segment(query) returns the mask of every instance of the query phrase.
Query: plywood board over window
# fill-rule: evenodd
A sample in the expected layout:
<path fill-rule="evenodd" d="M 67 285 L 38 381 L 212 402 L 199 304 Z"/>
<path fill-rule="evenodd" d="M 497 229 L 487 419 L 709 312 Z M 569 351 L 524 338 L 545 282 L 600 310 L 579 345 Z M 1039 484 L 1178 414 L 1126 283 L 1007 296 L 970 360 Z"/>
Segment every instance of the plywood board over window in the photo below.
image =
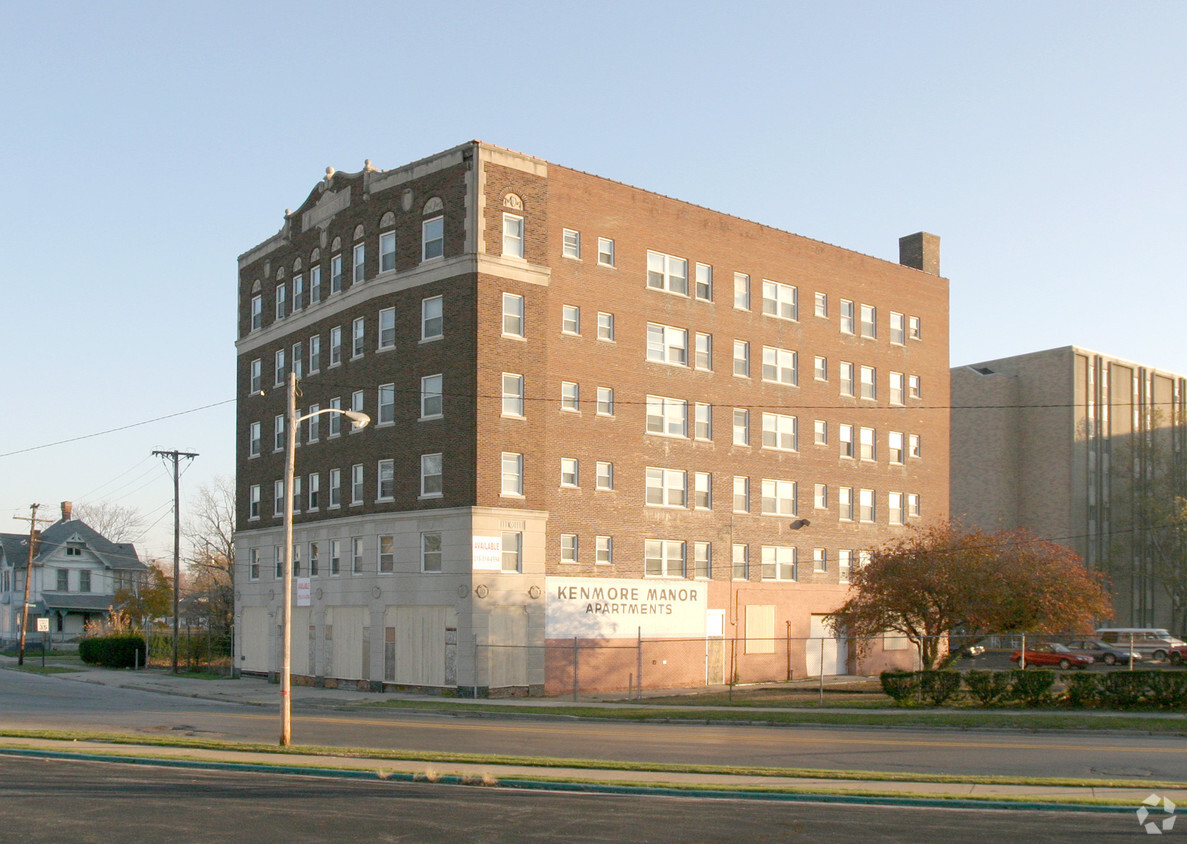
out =
<path fill-rule="evenodd" d="M 745 608 L 745 652 L 749 654 L 774 653 L 775 649 L 774 635 L 775 627 L 775 605 L 750 605 Z"/>

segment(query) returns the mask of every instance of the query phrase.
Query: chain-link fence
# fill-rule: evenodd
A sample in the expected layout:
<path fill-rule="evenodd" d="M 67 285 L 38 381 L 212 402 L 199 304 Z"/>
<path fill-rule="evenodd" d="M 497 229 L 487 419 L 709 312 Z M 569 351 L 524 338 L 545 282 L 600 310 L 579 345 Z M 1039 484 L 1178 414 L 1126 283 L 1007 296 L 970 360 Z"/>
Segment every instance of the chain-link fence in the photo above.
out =
<path fill-rule="evenodd" d="M 177 642 L 178 668 L 183 671 L 233 676 L 234 667 L 232 641 L 230 634 L 223 634 L 204 628 L 181 628 Z M 173 631 L 171 627 L 157 627 L 145 631 L 148 665 L 156 667 L 171 667 L 173 658 Z"/>

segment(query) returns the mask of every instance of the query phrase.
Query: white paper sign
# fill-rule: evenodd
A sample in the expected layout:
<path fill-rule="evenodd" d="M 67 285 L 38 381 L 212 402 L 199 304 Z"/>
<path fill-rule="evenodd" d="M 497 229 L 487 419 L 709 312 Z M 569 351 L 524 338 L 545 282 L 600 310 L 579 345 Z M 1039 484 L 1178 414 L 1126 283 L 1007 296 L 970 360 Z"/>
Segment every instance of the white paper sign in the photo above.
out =
<path fill-rule="evenodd" d="M 296 606 L 301 607 L 306 607 L 311 605 L 311 583 L 310 578 L 303 577 L 296 579 L 296 587 L 297 599 Z"/>
<path fill-rule="evenodd" d="M 483 570 L 500 571 L 502 567 L 502 536 L 472 536 L 472 570 Z"/>

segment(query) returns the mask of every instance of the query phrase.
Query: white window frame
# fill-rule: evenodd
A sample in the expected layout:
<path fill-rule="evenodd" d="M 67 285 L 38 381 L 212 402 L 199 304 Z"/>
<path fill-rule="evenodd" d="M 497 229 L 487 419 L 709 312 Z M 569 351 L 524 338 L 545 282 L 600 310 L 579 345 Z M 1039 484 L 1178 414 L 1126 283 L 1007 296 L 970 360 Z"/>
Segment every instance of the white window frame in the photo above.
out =
<path fill-rule="evenodd" d="M 666 365 L 687 367 L 689 358 L 688 351 L 688 329 L 648 322 L 647 327 L 647 360 Z"/>
<path fill-rule="evenodd" d="M 502 241 L 502 257 L 523 260 L 525 256 L 525 222 L 522 216 L 503 212 Z"/>
<path fill-rule="evenodd" d="M 394 499 L 395 485 L 395 472 L 394 459 L 390 458 L 378 460 L 376 473 L 377 483 L 377 501 L 390 501 Z"/>
<path fill-rule="evenodd" d="M 692 509 L 703 510 L 712 510 L 712 474 L 705 472 L 693 472 L 691 503 Z"/>
<path fill-rule="evenodd" d="M 828 428 L 828 421 L 818 419 L 814 421 L 814 444 L 819 445 L 827 445 L 829 441 Z"/>
<path fill-rule="evenodd" d="M 380 232 L 379 239 L 379 273 L 394 272 L 396 268 L 396 234 L 394 231 Z"/>
<path fill-rule="evenodd" d="M 502 377 L 502 410 L 501 415 L 505 417 L 524 418 L 524 378 L 523 374 L 503 372 Z"/>
<path fill-rule="evenodd" d="M 766 516 L 793 517 L 797 515 L 797 485 L 795 481 L 763 478 L 761 482 L 761 513 Z"/>
<path fill-rule="evenodd" d="M 394 383 L 378 385 L 377 392 L 377 401 L 376 426 L 386 426 L 394 424 L 395 408 L 395 387 Z"/>
<path fill-rule="evenodd" d="M 521 339 L 525 338 L 525 301 L 522 295 L 504 292 L 502 296 L 502 336 L 511 337 Z"/>
<path fill-rule="evenodd" d="M 420 498 L 438 498 L 443 497 L 443 455 L 438 453 L 420 455 Z"/>
<path fill-rule="evenodd" d="M 740 446 L 750 446 L 750 410 L 743 408 L 733 408 L 733 425 L 732 444 Z"/>
<path fill-rule="evenodd" d="M 275 286 L 275 320 L 282 320 L 286 318 L 287 314 L 287 283 L 281 282 Z"/>
<path fill-rule="evenodd" d="M 561 392 L 560 409 L 564 412 L 580 412 L 580 388 L 578 383 L 574 382 L 561 381 Z"/>
<path fill-rule="evenodd" d="M 735 377 L 750 378 L 750 362 L 749 341 L 735 339 L 733 342 L 733 374 Z"/>
<path fill-rule="evenodd" d="M 613 342 L 615 340 L 614 327 L 614 314 L 606 312 L 598 312 L 597 319 L 597 339 L 601 341 Z"/>
<path fill-rule="evenodd" d="M 679 540 L 645 539 L 645 577 L 674 578 L 684 578 L 686 570 L 686 543 Z"/>
<path fill-rule="evenodd" d="M 248 454 L 249 458 L 259 457 L 261 453 L 262 435 L 262 425 L 259 421 L 249 422 L 249 434 L 248 441 L 249 445 Z"/>
<path fill-rule="evenodd" d="M 421 307 L 421 342 L 429 342 L 442 339 L 444 335 L 443 295 L 422 298 Z"/>
<path fill-rule="evenodd" d="M 334 326 L 330 331 L 329 367 L 333 368 L 341 364 L 342 356 L 342 326 Z"/>
<path fill-rule="evenodd" d="M 645 506 L 672 509 L 684 509 L 688 507 L 688 489 L 687 472 L 683 470 L 658 467 L 647 467 L 645 471 Z"/>
<path fill-rule="evenodd" d="M 613 537 L 606 535 L 597 535 L 595 542 L 595 564 L 602 565 L 613 565 Z"/>
<path fill-rule="evenodd" d="M 747 476 L 740 476 L 734 475 L 733 480 L 732 507 L 732 512 L 742 514 L 750 512 L 750 478 Z"/>
<path fill-rule="evenodd" d="M 763 315 L 791 321 L 798 321 L 798 288 L 789 284 L 763 279 L 762 283 L 763 297 Z"/>
<path fill-rule="evenodd" d="M 906 321 L 904 315 L 901 313 L 891 311 L 889 315 L 889 342 L 893 345 L 905 345 L 906 337 Z"/>
<path fill-rule="evenodd" d="M 600 386 L 596 388 L 596 415 L 601 416 L 614 416 L 614 390 L 609 387 Z"/>
<path fill-rule="evenodd" d="M 688 260 L 652 250 L 647 250 L 647 287 L 673 294 L 687 297 L 689 293 Z"/>
<path fill-rule="evenodd" d="M 853 301 L 845 299 L 840 299 L 840 317 L 839 326 L 841 334 L 855 335 L 856 317 L 855 305 Z"/>
<path fill-rule="evenodd" d="M 343 274 L 343 262 L 341 254 L 337 254 L 331 257 L 330 290 L 331 295 L 341 292 L 342 288 Z"/>
<path fill-rule="evenodd" d="M 704 441 L 712 441 L 712 419 L 713 413 L 711 404 L 699 402 L 695 402 L 693 406 L 693 422 L 692 431 L 693 439 Z"/>
<path fill-rule="evenodd" d="M 712 371 L 712 335 L 708 333 L 696 332 L 694 338 L 694 368 L 701 371 Z"/>
<path fill-rule="evenodd" d="M 797 351 L 763 345 L 762 381 L 769 383 L 776 383 L 791 386 L 798 386 L 798 356 Z"/>
<path fill-rule="evenodd" d="M 523 497 L 523 457 L 522 453 L 506 452 L 501 452 L 501 495 L 505 497 Z"/>
<path fill-rule="evenodd" d="M 872 462 L 877 460 L 876 432 L 874 428 L 864 426 L 859 428 L 859 441 L 858 456 L 861 461 Z"/>
<path fill-rule="evenodd" d="M 787 546 L 771 546 L 763 545 L 761 549 L 761 579 L 765 581 L 777 581 L 794 582 L 798 580 L 797 564 L 797 548 Z"/>
<path fill-rule="evenodd" d="M 562 228 L 562 257 L 573 259 L 580 260 L 581 254 L 580 232 L 576 230 L 567 228 Z"/>
<path fill-rule="evenodd" d="M 580 488 L 580 475 L 579 462 L 578 458 L 566 457 L 561 457 L 560 483 L 560 487 L 565 488 Z"/>
<path fill-rule="evenodd" d="M 358 284 L 365 281 L 365 260 L 366 246 L 365 242 L 359 242 L 354 245 L 352 253 L 352 274 L 351 278 L 352 284 Z"/>
<path fill-rule="evenodd" d="M 823 292 L 816 292 L 814 298 L 814 315 L 823 318 L 828 318 L 828 294 Z"/>
<path fill-rule="evenodd" d="M 697 262 L 695 265 L 694 290 L 694 296 L 696 300 L 712 302 L 713 298 L 713 266 Z"/>
<path fill-rule="evenodd" d="M 859 489 L 858 498 L 858 521 L 862 523 L 872 523 L 876 522 L 876 502 L 874 489 Z"/>
<path fill-rule="evenodd" d="M 646 433 L 668 437 L 687 438 L 689 430 L 688 421 L 688 402 L 684 400 L 661 396 L 647 395 L 646 400 Z"/>
<path fill-rule="evenodd" d="M 444 259 L 444 217 L 439 215 L 422 221 L 422 263 L 430 261 Z"/>
<path fill-rule="evenodd" d="M 579 306 L 564 304 L 562 307 L 562 313 L 561 330 L 562 334 L 577 336 L 581 336 L 581 315 Z"/>
<path fill-rule="evenodd" d="M 740 310 L 749 311 L 751 306 L 750 301 L 750 276 L 744 273 L 734 272 L 734 308 Z"/>
<path fill-rule="evenodd" d="M 394 349 L 396 341 L 396 313 L 394 307 L 380 309 L 378 316 L 378 350 Z"/>
<path fill-rule="evenodd" d="M 420 537 L 420 551 L 421 573 L 435 574 L 443 572 L 443 537 L 441 531 L 423 531 Z"/>
<path fill-rule="evenodd" d="M 828 510 L 828 485 L 824 483 L 814 483 L 814 509 Z"/>
<path fill-rule="evenodd" d="M 798 451 L 798 417 L 791 415 L 762 412 L 762 449 L 792 452 Z"/>
<path fill-rule="evenodd" d="M 613 239 L 602 237 L 598 237 L 598 263 L 600 266 L 611 267 L 615 267 L 615 245 Z"/>
<path fill-rule="evenodd" d="M 877 400 L 876 368 L 868 365 L 861 365 L 859 369 L 860 391 L 860 398 L 864 400 Z"/>
<path fill-rule="evenodd" d="M 579 537 L 575 534 L 562 533 L 560 536 L 560 562 L 563 564 L 576 564 L 579 560 Z"/>
<path fill-rule="evenodd" d="M 443 373 L 422 376 L 420 390 L 420 420 L 443 419 Z"/>
<path fill-rule="evenodd" d="M 595 489 L 602 491 L 608 491 L 614 489 L 614 467 L 612 462 L 604 461 L 596 461 L 596 474 Z"/>
<path fill-rule="evenodd" d="M 321 359 L 321 336 L 318 334 L 310 336 L 307 344 L 308 354 L 308 371 L 311 375 L 320 371 Z"/>
<path fill-rule="evenodd" d="M 869 339 L 877 339 L 877 310 L 875 306 L 864 304 L 860 304 L 860 319 L 861 337 Z"/>
<path fill-rule="evenodd" d="M 357 359 L 363 356 L 365 351 L 365 317 L 360 316 L 353 320 L 351 338 L 352 338 L 351 355 L 352 360 Z"/>

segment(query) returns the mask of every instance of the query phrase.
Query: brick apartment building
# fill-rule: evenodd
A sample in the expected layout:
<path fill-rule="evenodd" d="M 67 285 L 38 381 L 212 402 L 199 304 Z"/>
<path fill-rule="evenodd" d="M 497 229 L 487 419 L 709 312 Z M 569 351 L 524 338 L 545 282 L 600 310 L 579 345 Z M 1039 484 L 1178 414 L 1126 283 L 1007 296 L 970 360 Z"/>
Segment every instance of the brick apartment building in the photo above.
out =
<path fill-rule="evenodd" d="M 482 143 L 471 142 L 396 169 L 327 174 L 275 235 L 239 258 L 237 465 L 237 621 L 243 670 L 270 673 L 280 665 L 285 379 L 294 366 L 300 378 L 300 410 L 360 408 L 374 425 L 355 432 L 335 414 L 302 423 L 297 456 L 293 673 L 302 679 L 475 693 L 557 692 L 569 687 L 578 650 L 584 688 L 626 688 L 642 676 L 648 687 L 763 680 L 878 667 L 910 658 L 897 642 L 876 643 L 858 666 L 850 643 L 835 638 L 807 647 L 807 636 L 831 637 L 822 618 L 841 603 L 860 553 L 916 521 L 946 517 L 948 505 L 948 293 L 939 272 L 938 237 L 921 233 L 900 240 L 901 264 L 883 261 Z"/>
<path fill-rule="evenodd" d="M 1068 346 L 952 368 L 951 507 L 954 517 L 991 530 L 1022 527 L 1075 549 L 1088 566 L 1109 576 L 1117 624 L 1124 626 L 1163 626 L 1181 634 L 1187 627 L 1187 550 L 1182 543 L 1182 530 L 1172 526 L 1182 518 L 1177 499 L 1187 493 L 1187 378 L 1083 348 Z"/>

